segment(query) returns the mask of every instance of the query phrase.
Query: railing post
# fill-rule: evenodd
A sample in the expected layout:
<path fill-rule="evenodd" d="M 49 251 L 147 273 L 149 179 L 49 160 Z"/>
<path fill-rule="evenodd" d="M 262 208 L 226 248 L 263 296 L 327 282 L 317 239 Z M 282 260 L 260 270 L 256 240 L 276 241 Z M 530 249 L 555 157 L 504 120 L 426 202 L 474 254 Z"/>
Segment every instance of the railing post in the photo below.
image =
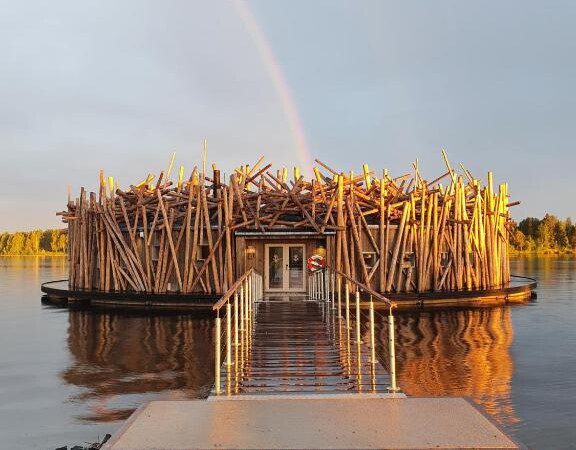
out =
<path fill-rule="evenodd" d="M 316 274 L 314 271 L 311 276 L 312 276 L 312 294 L 311 298 L 314 299 L 315 299 L 316 291 L 315 293 L 316 287 Z"/>
<path fill-rule="evenodd" d="M 226 347 L 227 351 L 226 356 L 226 364 L 229 372 L 232 362 L 232 356 L 231 358 L 232 350 L 232 344 L 231 333 L 232 323 L 231 305 L 229 300 L 226 305 Z"/>
<path fill-rule="evenodd" d="M 252 294 L 250 274 L 245 281 L 246 281 L 246 287 L 248 294 L 246 297 L 247 325 L 246 323 L 247 337 L 247 343 L 249 349 L 251 345 L 252 329 L 253 322 L 252 324 L 252 315 Z"/>
<path fill-rule="evenodd" d="M 337 283 L 337 289 L 338 309 L 338 316 L 340 319 L 341 315 L 341 283 L 341 277 L 338 275 L 336 275 Z"/>
<path fill-rule="evenodd" d="M 313 293 L 312 298 L 315 299 L 316 299 L 316 293 L 317 285 L 316 287 L 317 281 L 317 274 L 315 271 L 312 276 L 313 276 Z"/>
<path fill-rule="evenodd" d="M 346 321 L 346 326 L 349 331 L 351 329 L 350 324 L 350 299 L 349 284 L 346 280 L 345 285 L 345 291 Z"/>
<path fill-rule="evenodd" d="M 330 279 L 331 287 L 331 296 L 332 308 L 335 309 L 336 309 L 335 300 L 335 292 L 336 276 L 335 272 L 331 271 Z"/>
<path fill-rule="evenodd" d="M 252 287 L 252 274 L 250 274 L 247 279 L 248 299 L 248 311 L 249 313 L 248 316 L 250 320 L 252 316 L 253 290 Z"/>
<path fill-rule="evenodd" d="M 245 306 L 244 301 L 244 286 L 243 282 L 241 283 L 240 284 L 240 330 L 243 331 L 244 329 L 244 325 L 245 321 L 244 318 L 245 314 L 244 307 Z"/>
<path fill-rule="evenodd" d="M 215 393 L 220 395 L 221 386 L 220 388 L 221 379 L 220 381 L 221 375 L 220 371 L 221 369 L 221 357 L 220 353 L 221 347 L 221 327 L 220 318 L 218 314 L 215 320 Z"/>
<path fill-rule="evenodd" d="M 369 319 L 370 317 L 370 337 L 371 359 L 371 364 L 377 364 L 375 349 L 375 330 L 374 309 L 374 305 L 372 295 L 370 298 Z"/>
<path fill-rule="evenodd" d="M 400 390 L 397 388 L 396 377 L 395 352 L 395 330 L 394 317 L 392 313 L 392 308 L 390 308 L 389 319 L 388 317 L 389 327 L 388 333 L 389 335 L 389 343 L 390 365 L 390 374 L 391 384 L 388 390 L 391 392 L 397 392 Z"/>
<path fill-rule="evenodd" d="M 356 292 L 356 342 L 358 343 L 362 343 L 361 337 L 361 333 L 360 312 L 360 291 L 357 287 Z"/>
<path fill-rule="evenodd" d="M 249 320 L 250 314 L 250 302 L 251 298 L 250 287 L 250 276 L 248 275 L 244 280 L 246 292 L 246 314 L 247 320 Z"/>
<path fill-rule="evenodd" d="M 244 318 L 245 322 L 244 328 L 247 329 L 247 323 L 249 319 L 249 314 L 248 299 L 249 295 L 248 288 L 248 284 L 246 279 L 244 279 L 242 285 L 243 283 L 244 289 L 244 308 L 245 314 Z"/>
<path fill-rule="evenodd" d="M 314 273 L 311 273 L 310 276 L 310 298 L 313 299 L 314 297 Z"/>
<path fill-rule="evenodd" d="M 238 293 L 237 290 L 234 294 L 234 331 L 235 329 L 234 336 L 234 345 L 237 347 L 239 344 L 238 333 L 239 335 L 239 329 L 238 302 Z"/>

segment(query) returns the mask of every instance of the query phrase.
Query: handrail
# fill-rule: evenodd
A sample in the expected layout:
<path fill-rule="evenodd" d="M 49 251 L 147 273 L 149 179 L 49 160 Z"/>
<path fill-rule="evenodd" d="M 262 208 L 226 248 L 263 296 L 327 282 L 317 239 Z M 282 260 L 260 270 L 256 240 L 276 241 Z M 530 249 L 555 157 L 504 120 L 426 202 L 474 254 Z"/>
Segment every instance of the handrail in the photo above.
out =
<path fill-rule="evenodd" d="M 348 275 L 328 265 L 325 266 L 338 275 L 345 278 L 349 281 L 353 283 L 364 291 L 371 295 L 373 297 L 381 300 L 386 303 L 392 308 L 397 307 L 397 303 L 391 300 L 362 283 L 354 279 Z"/>
<path fill-rule="evenodd" d="M 262 276 L 251 267 L 234 282 L 231 286 L 213 306 L 211 310 L 216 311 L 215 324 L 215 394 L 220 395 L 221 389 L 222 336 L 224 337 L 225 349 L 225 364 L 229 376 L 232 365 L 232 348 L 236 348 L 234 360 L 238 364 L 238 351 L 240 350 L 242 355 L 250 348 L 254 313 L 257 300 L 261 299 L 263 294 Z M 225 305 L 225 321 L 224 334 L 222 330 L 220 310 Z M 228 375 L 227 381 L 231 380 Z M 235 299 L 231 301 L 232 295 Z"/>
<path fill-rule="evenodd" d="M 396 380 L 395 332 L 393 309 L 396 303 L 344 273 L 327 265 L 309 275 L 309 283 L 308 288 L 311 298 L 326 301 L 332 303 L 332 308 L 338 310 L 338 317 L 342 318 L 340 314 L 343 307 L 345 312 L 345 325 L 347 330 L 351 330 L 351 310 L 355 312 L 355 330 L 356 344 L 362 344 L 360 294 L 361 290 L 370 295 L 369 310 L 369 346 L 371 353 L 371 363 L 376 364 L 375 312 L 374 303 L 374 297 L 389 305 L 388 324 L 388 338 L 390 373 L 390 385 L 388 389 L 391 392 L 400 392 Z M 350 283 L 355 284 L 354 307 L 350 299 Z M 344 306 L 342 302 L 342 278 L 349 281 L 344 283 Z M 337 292 L 337 307 L 334 296 Z"/>
<path fill-rule="evenodd" d="M 218 302 L 215 303 L 212 308 L 213 311 L 219 310 L 225 305 L 227 300 L 231 297 L 241 284 L 253 271 L 254 273 L 254 268 L 250 268 L 239 278 L 237 280 L 223 295 Z"/>
<path fill-rule="evenodd" d="M 532 282 L 537 283 L 537 279 L 534 279 L 536 278 L 520 275 L 510 274 L 510 277 L 519 278 L 531 281 Z"/>
<path fill-rule="evenodd" d="M 54 280 L 48 281 L 41 283 L 41 286 L 44 286 L 49 284 L 62 282 L 67 281 L 69 281 L 69 279 L 63 279 L 61 280 Z"/>

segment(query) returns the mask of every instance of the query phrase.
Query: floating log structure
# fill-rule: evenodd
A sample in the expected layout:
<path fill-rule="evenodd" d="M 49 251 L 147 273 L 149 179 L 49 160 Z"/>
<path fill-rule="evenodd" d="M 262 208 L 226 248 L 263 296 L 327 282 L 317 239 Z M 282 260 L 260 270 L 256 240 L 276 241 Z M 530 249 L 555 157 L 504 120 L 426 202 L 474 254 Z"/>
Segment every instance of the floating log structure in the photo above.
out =
<path fill-rule="evenodd" d="M 496 193 L 491 172 L 485 186 L 462 165 L 460 174 L 453 168 L 443 150 L 446 171 L 431 182 L 423 179 L 417 161 L 410 173 L 393 178 L 385 169 L 379 177 L 365 164 L 360 173 L 337 171 L 317 159 L 312 179 L 305 179 L 296 167 L 289 178 L 287 169 L 274 171 L 261 157 L 253 166 L 246 165 L 235 169 L 225 184 L 215 164 L 209 177 L 204 169 L 194 168 L 187 179 L 181 166 L 176 180 L 170 180 L 175 156 L 157 178 L 152 174 L 123 191 L 101 172 L 98 193 L 88 193 L 83 187 L 75 201 L 69 198 L 67 211 L 60 212 L 69 229 L 70 289 L 94 291 L 133 291 L 147 293 L 222 294 L 245 270 L 245 246 L 238 245 L 237 233 L 250 231 L 264 237 L 271 234 L 305 232 L 326 242 L 328 264 L 380 293 L 481 290 L 506 286 L 510 279 L 508 255 L 509 221 L 509 200 L 507 184 L 501 184 Z"/>

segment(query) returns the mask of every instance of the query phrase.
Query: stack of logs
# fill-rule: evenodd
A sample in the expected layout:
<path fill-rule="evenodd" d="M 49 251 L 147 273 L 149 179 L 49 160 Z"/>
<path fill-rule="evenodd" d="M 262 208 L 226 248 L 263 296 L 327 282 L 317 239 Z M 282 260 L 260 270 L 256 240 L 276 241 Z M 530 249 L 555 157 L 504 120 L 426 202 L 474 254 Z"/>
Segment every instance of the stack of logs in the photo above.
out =
<path fill-rule="evenodd" d="M 70 287 L 74 289 L 111 291 L 203 293 L 220 294 L 235 281 L 235 248 L 234 235 L 236 230 L 258 230 L 262 231 L 300 229 L 314 231 L 320 236 L 329 231 L 336 234 L 335 252 L 332 262 L 337 269 L 383 293 L 469 290 L 499 287 L 509 282 L 508 241 L 509 207 L 517 203 L 509 203 L 507 184 L 501 184 L 495 193 L 491 172 L 486 187 L 462 166 L 462 175 L 456 174 L 443 151 L 447 171 L 429 183 L 421 177 L 417 161 L 412 173 L 393 178 L 385 171 L 378 179 L 365 164 L 360 174 L 338 172 L 317 159 L 313 178 L 306 181 L 294 167 L 294 176 L 289 178 L 287 169 L 271 172 L 271 164 L 264 165 L 262 157 L 256 164 L 235 169 L 227 184 L 221 183 L 219 170 L 214 166 L 211 178 L 195 167 L 187 180 L 181 166 L 177 182 L 169 181 L 174 156 L 167 171 L 161 172 L 156 183 L 153 175 L 125 190 L 120 189 L 101 172 L 99 192 L 88 194 L 83 187 L 78 198 L 68 201 L 68 210 L 60 213 L 69 228 Z M 364 260 L 365 251 L 376 256 L 371 265 Z"/>

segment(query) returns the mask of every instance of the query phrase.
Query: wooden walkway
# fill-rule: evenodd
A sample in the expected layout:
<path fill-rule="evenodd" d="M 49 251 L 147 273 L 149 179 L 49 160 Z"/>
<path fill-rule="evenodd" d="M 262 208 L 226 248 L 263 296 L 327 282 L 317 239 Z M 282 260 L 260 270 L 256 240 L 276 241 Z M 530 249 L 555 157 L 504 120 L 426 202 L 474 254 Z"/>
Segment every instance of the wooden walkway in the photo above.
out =
<path fill-rule="evenodd" d="M 348 330 L 331 303 L 311 300 L 304 297 L 269 296 L 254 304 L 252 319 L 244 324 L 242 344 L 235 347 L 234 362 L 227 371 L 224 363 L 219 395 L 214 390 L 207 400 L 173 401 L 153 401 L 140 407 L 104 447 L 112 450 L 214 448 L 387 448 L 399 449 L 466 448 L 520 448 L 467 401 L 459 398 L 408 398 L 400 393 L 387 394 L 388 376 L 379 362 L 372 364 L 368 345 L 354 341 L 355 323 Z"/>
<path fill-rule="evenodd" d="M 229 373 L 224 363 L 220 395 L 249 394 L 267 394 L 327 392 L 387 392 L 390 378 L 380 363 L 371 364 L 368 346 L 363 343 L 357 344 L 344 322 L 330 303 L 310 300 L 303 296 L 269 295 L 257 304 L 246 354 L 239 357 L 240 363 L 233 365 Z"/>

